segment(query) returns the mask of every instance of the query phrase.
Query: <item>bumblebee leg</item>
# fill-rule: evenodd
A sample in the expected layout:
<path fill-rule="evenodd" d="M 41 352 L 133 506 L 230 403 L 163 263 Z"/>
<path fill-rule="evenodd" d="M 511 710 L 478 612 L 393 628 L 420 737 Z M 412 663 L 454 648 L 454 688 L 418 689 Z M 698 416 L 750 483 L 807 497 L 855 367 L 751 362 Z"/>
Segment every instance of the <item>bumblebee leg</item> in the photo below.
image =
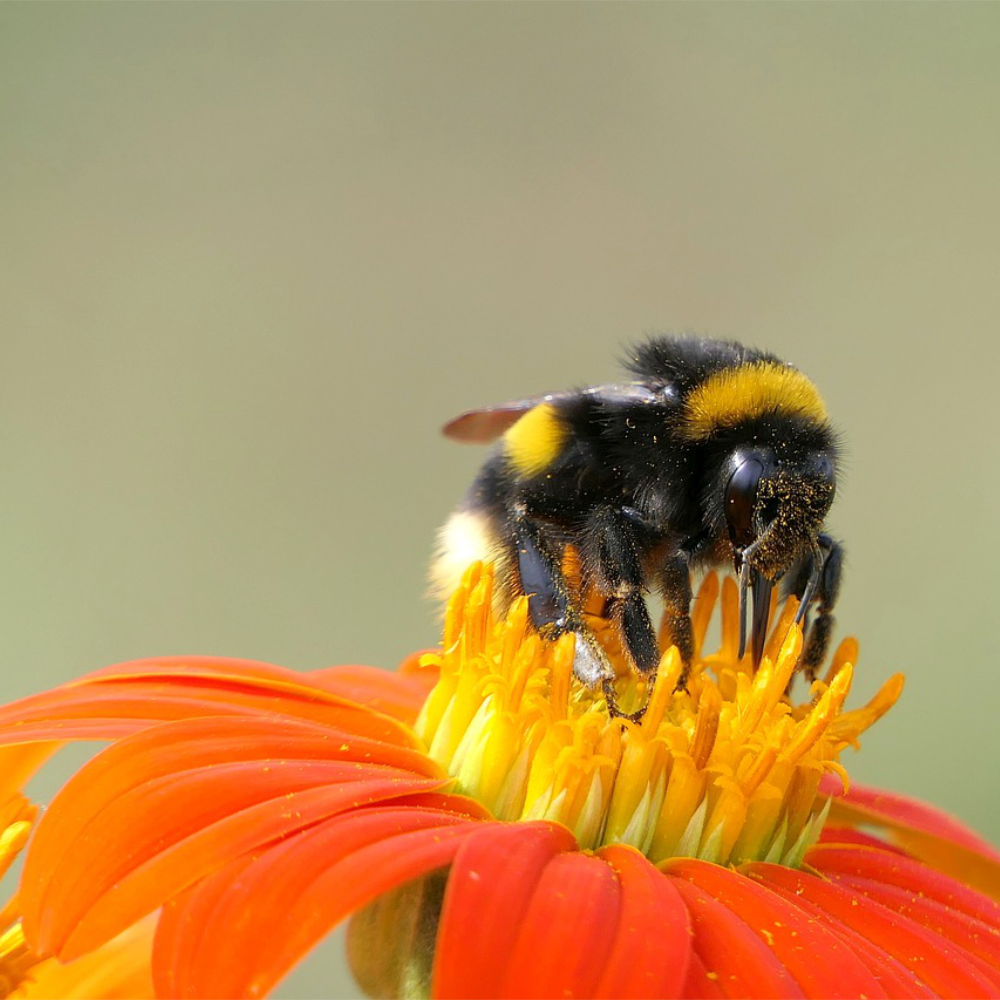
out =
<path fill-rule="evenodd" d="M 818 547 L 823 557 L 821 567 L 816 567 L 814 555 L 807 557 L 797 571 L 789 587 L 789 592 L 801 598 L 807 594 L 815 577 L 810 602 L 817 605 L 816 619 L 808 626 L 803 649 L 801 668 L 809 684 L 814 681 L 827 653 L 835 621 L 832 613 L 839 593 L 843 555 L 843 546 L 828 535 L 822 534 L 818 537 Z"/>
<path fill-rule="evenodd" d="M 643 597 L 643 575 L 635 523 L 628 511 L 611 507 L 598 507 L 590 515 L 584 535 L 583 563 L 596 573 L 599 589 L 608 596 L 611 615 L 618 623 L 625 647 L 639 672 L 648 676 L 655 671 L 660 657 L 656 634 Z"/>
<path fill-rule="evenodd" d="M 545 529 L 538 523 L 521 515 L 513 515 L 512 522 L 514 531 L 518 572 L 522 589 L 527 597 L 531 620 L 538 632 L 547 638 L 554 639 L 570 631 L 576 638 L 573 669 L 579 680 L 591 687 L 612 681 L 615 675 L 614 670 L 596 639 L 585 625 L 561 570 L 558 545 L 546 537 Z"/>
<path fill-rule="evenodd" d="M 682 669 L 675 690 L 686 690 L 694 649 L 690 610 L 692 595 L 688 555 L 682 551 L 667 561 L 660 570 L 659 584 L 664 603 L 664 620 L 673 644 L 677 646 L 682 662 Z"/>
<path fill-rule="evenodd" d="M 817 616 L 809 632 L 804 649 L 803 660 L 803 668 L 810 683 L 814 680 L 820 666 L 826 657 L 835 622 L 832 612 L 839 594 L 843 557 L 843 546 L 828 536 L 820 535 L 819 544 L 825 555 L 816 593 L 818 608 Z"/>

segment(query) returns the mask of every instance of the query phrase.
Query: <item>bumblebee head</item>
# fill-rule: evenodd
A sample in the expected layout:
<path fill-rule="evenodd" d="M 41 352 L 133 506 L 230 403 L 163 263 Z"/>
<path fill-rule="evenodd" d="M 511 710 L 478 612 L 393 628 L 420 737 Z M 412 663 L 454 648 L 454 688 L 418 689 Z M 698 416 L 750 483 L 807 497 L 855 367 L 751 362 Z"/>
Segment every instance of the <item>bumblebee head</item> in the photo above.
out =
<path fill-rule="evenodd" d="M 744 561 L 773 582 L 783 574 L 802 553 L 814 543 L 832 503 L 835 490 L 835 467 L 832 454 L 826 450 L 808 451 L 796 461 L 779 458 L 770 448 L 749 448 L 736 450 L 731 458 L 725 490 L 724 507 L 729 536 L 732 543 L 735 569 L 739 573 Z"/>
<path fill-rule="evenodd" d="M 766 447 L 747 447 L 734 450 L 725 469 L 724 511 L 733 553 L 734 568 L 740 579 L 741 619 L 741 656 L 746 642 L 746 614 L 748 585 L 753 593 L 753 628 L 752 649 L 756 666 L 762 653 L 768 625 L 771 591 L 775 582 L 805 553 L 811 551 L 814 555 L 813 576 L 818 576 L 822 563 L 817 540 L 835 493 L 835 459 L 832 449 L 822 448 L 806 450 L 796 455 L 779 455 L 774 449 Z"/>

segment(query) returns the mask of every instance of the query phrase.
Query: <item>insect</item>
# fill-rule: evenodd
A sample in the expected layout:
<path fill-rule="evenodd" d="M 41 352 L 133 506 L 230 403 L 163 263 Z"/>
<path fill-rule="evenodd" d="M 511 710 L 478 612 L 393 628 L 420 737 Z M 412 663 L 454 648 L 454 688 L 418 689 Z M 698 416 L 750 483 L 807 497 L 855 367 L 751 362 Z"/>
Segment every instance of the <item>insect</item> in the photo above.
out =
<path fill-rule="evenodd" d="M 445 425 L 444 435 L 461 442 L 498 442 L 461 504 L 443 528 L 431 578 L 446 593 L 465 565 L 477 558 L 496 563 L 502 603 L 525 593 L 533 626 L 546 638 L 575 633 L 574 674 L 589 687 L 603 686 L 610 712 L 621 716 L 614 690 L 615 671 L 581 615 L 581 594 L 595 591 L 604 598 L 604 614 L 614 622 L 636 671 L 653 679 L 660 656 L 644 593 L 655 589 L 662 595 L 666 623 L 684 662 L 678 688 L 685 686 L 694 649 L 690 616 L 692 571 L 731 564 L 739 580 L 740 658 L 746 651 L 748 609 L 753 663 L 759 664 L 767 632 L 772 590 L 778 580 L 800 599 L 799 622 L 813 606 L 816 619 L 808 627 L 802 666 L 811 681 L 828 648 L 841 572 L 842 546 L 824 532 L 824 520 L 834 498 L 838 457 L 837 438 L 816 387 L 800 370 L 770 354 L 729 341 L 662 337 L 635 346 L 626 362 L 632 380 L 520 400 L 465 413 Z M 567 546 L 578 556 L 580 585 L 571 584 L 563 570 Z"/>

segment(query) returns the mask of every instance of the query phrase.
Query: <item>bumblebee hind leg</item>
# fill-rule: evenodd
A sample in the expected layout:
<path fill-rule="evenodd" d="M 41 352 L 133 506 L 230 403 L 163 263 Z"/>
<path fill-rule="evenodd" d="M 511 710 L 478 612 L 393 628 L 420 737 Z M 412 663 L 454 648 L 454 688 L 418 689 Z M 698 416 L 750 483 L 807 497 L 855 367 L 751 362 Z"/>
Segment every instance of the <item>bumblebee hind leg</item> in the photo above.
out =
<path fill-rule="evenodd" d="M 664 621 L 672 643 L 677 646 L 682 664 L 682 670 L 676 685 L 676 690 L 686 690 L 694 652 L 694 643 L 690 611 L 692 598 L 691 577 L 689 557 L 682 551 L 665 562 L 660 571 L 659 580 L 661 594 L 664 602 Z"/>
<path fill-rule="evenodd" d="M 641 554 L 648 539 L 643 538 L 644 524 L 632 509 L 624 507 L 600 506 L 591 512 L 581 537 L 583 562 L 590 576 L 596 580 L 598 589 L 606 595 L 608 616 L 616 622 L 625 648 L 639 674 L 648 678 L 650 692 L 654 684 L 660 657 L 659 643 L 644 598 L 644 578 Z M 613 682 L 605 681 L 605 691 L 609 706 L 615 705 Z M 645 712 L 645 706 L 627 717 L 635 721 L 641 719 Z M 625 714 L 615 710 L 613 714 Z"/>
<path fill-rule="evenodd" d="M 639 673 L 648 676 L 655 671 L 660 657 L 656 634 L 643 595 L 643 575 L 636 524 L 625 509 L 608 506 L 597 507 L 590 515 L 583 534 L 583 560 L 596 580 L 600 591 L 606 595 L 609 614 L 618 624 L 625 647 Z"/>
<path fill-rule="evenodd" d="M 544 525 L 520 514 L 513 514 L 510 521 L 521 587 L 528 599 L 529 612 L 533 625 L 544 638 L 553 639 L 570 632 L 575 635 L 574 674 L 579 680 L 590 687 L 602 686 L 608 699 L 609 712 L 616 717 L 623 714 L 618 708 L 613 686 L 615 671 L 597 640 L 584 623 L 577 601 L 562 572 L 560 557 L 561 544 L 551 537 Z"/>

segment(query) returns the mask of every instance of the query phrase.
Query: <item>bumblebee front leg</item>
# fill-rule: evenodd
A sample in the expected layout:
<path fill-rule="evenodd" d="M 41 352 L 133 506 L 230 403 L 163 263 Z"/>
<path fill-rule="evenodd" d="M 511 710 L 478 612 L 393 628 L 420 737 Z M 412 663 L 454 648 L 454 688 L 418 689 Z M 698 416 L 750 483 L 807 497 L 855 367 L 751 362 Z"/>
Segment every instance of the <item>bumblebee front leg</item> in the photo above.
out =
<path fill-rule="evenodd" d="M 591 687 L 610 684 L 615 676 L 614 670 L 596 639 L 584 623 L 578 607 L 562 572 L 559 555 L 559 546 L 547 537 L 544 526 L 522 514 L 516 513 L 511 516 L 518 572 L 522 589 L 527 597 L 530 617 L 537 631 L 547 639 L 554 639 L 568 632 L 575 634 L 574 674 L 582 682 Z M 608 702 L 613 714 L 619 714 L 616 703 Z"/>
<path fill-rule="evenodd" d="M 822 556 L 820 566 L 816 565 L 817 555 L 807 557 L 789 587 L 789 592 L 811 604 L 815 602 L 817 606 L 817 614 L 806 634 L 801 662 L 801 668 L 810 684 L 815 680 L 819 669 L 826 656 L 835 622 L 832 612 L 839 594 L 843 556 L 843 546 L 828 535 L 822 534 L 817 538 L 818 554 Z M 806 614 L 809 609 L 803 609 L 800 614 Z"/>

